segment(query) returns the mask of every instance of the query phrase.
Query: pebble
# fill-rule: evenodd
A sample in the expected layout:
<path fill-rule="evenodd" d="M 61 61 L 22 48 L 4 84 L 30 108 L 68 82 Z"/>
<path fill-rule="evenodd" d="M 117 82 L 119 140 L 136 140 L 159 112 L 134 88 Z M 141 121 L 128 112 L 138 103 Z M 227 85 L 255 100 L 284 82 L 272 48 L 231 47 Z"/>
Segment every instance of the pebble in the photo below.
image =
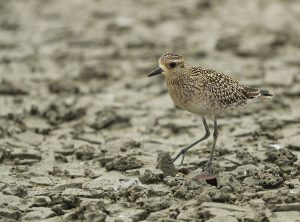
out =
<path fill-rule="evenodd" d="M 282 204 L 279 204 L 275 205 L 273 210 L 276 211 L 296 211 L 300 212 L 300 203 L 286 203 Z"/>
<path fill-rule="evenodd" d="M 300 217 L 300 211 L 286 211 L 282 212 L 277 212 L 271 213 L 268 215 L 267 216 L 269 222 L 280 222 L 287 221 L 287 217 L 288 218 L 288 222 L 298 222 Z"/>
<path fill-rule="evenodd" d="M 265 173 L 263 172 L 258 175 L 257 176 L 259 184 L 260 185 L 264 188 L 266 189 L 275 188 L 279 187 L 284 181 L 284 179 L 278 175 L 274 175 L 270 173 Z"/>
<path fill-rule="evenodd" d="M 174 166 L 174 164 L 169 164 L 170 160 L 171 162 L 171 157 L 169 153 L 165 153 L 161 152 L 163 153 L 159 153 L 157 157 L 157 165 L 156 167 L 161 170 L 164 174 L 164 176 L 174 176 L 178 173 Z"/>
<path fill-rule="evenodd" d="M 7 208 L 1 207 L 0 210 L 0 219 L 9 218 L 15 220 L 19 220 L 21 216 L 22 215 L 20 211 L 16 210 L 9 209 Z"/>
<path fill-rule="evenodd" d="M 228 204 L 222 203 L 208 202 L 204 202 L 201 206 L 205 208 L 217 208 L 226 210 L 231 211 L 247 212 L 251 212 L 252 210 L 248 208 L 244 207 L 242 207 L 235 205 Z"/>
<path fill-rule="evenodd" d="M 24 142 L 31 145 L 37 146 L 41 144 L 44 140 L 44 136 L 40 134 L 35 133 L 30 131 L 26 131 L 26 132 L 19 134 L 15 135 L 14 137 L 19 140 L 19 141 Z"/>
<path fill-rule="evenodd" d="M 157 169 L 141 169 L 139 177 L 138 177 L 141 182 L 147 184 L 149 184 L 157 182 L 162 181 L 164 174 L 161 170 Z"/>
<path fill-rule="evenodd" d="M 50 179 L 52 178 L 46 177 L 32 177 L 30 180 L 30 182 L 37 185 L 52 186 L 54 185 L 54 182 Z"/>
<path fill-rule="evenodd" d="M 142 206 L 142 209 L 144 209 L 148 211 L 149 212 L 153 212 L 165 209 L 169 207 L 170 205 L 170 203 L 166 197 L 156 197 L 158 198 L 145 199 L 139 200 L 137 204 Z"/>
<path fill-rule="evenodd" d="M 12 159 L 27 160 L 36 160 L 40 161 L 42 158 L 40 151 L 32 149 L 16 149 L 18 148 L 11 150 L 10 157 Z"/>
<path fill-rule="evenodd" d="M 135 157 L 131 156 L 132 157 L 128 156 L 130 157 L 122 157 L 112 160 L 114 161 L 108 162 L 105 166 L 105 168 L 109 171 L 114 170 L 121 171 L 125 171 L 127 170 L 139 168 L 143 166 L 143 163 Z"/>
<path fill-rule="evenodd" d="M 253 186 L 259 185 L 259 183 L 258 179 L 257 179 L 252 176 L 248 177 L 247 177 L 243 180 L 243 184 L 244 184 L 250 187 Z"/>
<path fill-rule="evenodd" d="M 89 181 L 82 184 L 82 188 L 85 188 L 99 190 L 113 190 L 116 183 L 117 183 L 121 180 L 126 179 L 126 177 L 122 174 L 118 172 L 110 172 L 110 174 L 106 174 L 104 175 Z"/>
<path fill-rule="evenodd" d="M 138 178 L 134 178 L 132 179 L 120 181 L 116 184 L 114 186 L 114 190 L 117 191 L 123 189 L 127 189 L 133 186 L 140 186 L 142 187 L 143 185 Z"/>
<path fill-rule="evenodd" d="M 41 221 L 41 220 L 55 216 L 57 215 L 49 208 L 41 207 L 35 207 L 30 209 L 32 210 L 32 211 L 26 214 L 23 218 L 24 221 Z"/>
<path fill-rule="evenodd" d="M 250 164 L 246 165 L 245 165 L 237 167 L 236 169 L 232 171 L 232 173 L 235 177 L 239 179 L 243 179 L 247 177 L 256 175 L 260 170 L 257 166 Z"/>
<path fill-rule="evenodd" d="M 97 153 L 95 148 L 93 146 L 87 145 L 82 145 L 76 149 L 75 154 L 76 158 L 79 160 L 89 160 L 93 159 L 95 153 Z"/>
<path fill-rule="evenodd" d="M 63 196 L 75 196 L 88 198 L 92 198 L 93 196 L 93 195 L 90 191 L 82 189 L 76 188 L 69 188 L 65 189 L 62 193 Z"/>
<path fill-rule="evenodd" d="M 217 216 L 207 221 L 208 222 L 221 222 L 219 221 L 226 222 L 238 222 L 238 219 L 234 217 L 230 216 Z"/>
<path fill-rule="evenodd" d="M 32 199 L 34 199 L 32 203 L 31 207 L 46 207 L 51 203 L 51 199 L 47 196 L 37 196 Z"/>
<path fill-rule="evenodd" d="M 11 185 L 9 186 L 3 190 L 3 194 L 7 195 L 11 195 L 19 197 L 23 197 L 22 198 L 27 196 L 28 194 L 27 189 L 25 187 L 17 185 Z"/>

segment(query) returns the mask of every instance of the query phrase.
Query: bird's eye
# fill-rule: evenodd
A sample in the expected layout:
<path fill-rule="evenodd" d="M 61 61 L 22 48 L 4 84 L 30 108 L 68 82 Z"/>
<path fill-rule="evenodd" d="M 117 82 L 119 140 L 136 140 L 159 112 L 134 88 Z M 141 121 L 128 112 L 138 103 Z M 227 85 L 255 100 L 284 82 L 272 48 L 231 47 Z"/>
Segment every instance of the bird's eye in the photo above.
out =
<path fill-rule="evenodd" d="M 174 62 L 172 62 L 169 64 L 171 68 L 172 68 L 176 67 L 176 63 Z"/>

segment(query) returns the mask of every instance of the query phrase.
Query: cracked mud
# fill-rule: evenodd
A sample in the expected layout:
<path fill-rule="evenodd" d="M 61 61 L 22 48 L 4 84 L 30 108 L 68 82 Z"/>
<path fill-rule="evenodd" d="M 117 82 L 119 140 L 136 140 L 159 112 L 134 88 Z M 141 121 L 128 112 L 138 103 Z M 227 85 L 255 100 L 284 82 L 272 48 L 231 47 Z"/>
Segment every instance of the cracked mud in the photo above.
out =
<path fill-rule="evenodd" d="M 300 101 L 300 51 L 299 2 L 279 0 L 273 1 L 224 1 L 192 0 L 187 2 L 179 1 L 120 1 L 96 0 L 38 1 L 0 0 L 0 210 L 0 221 L 142 221 L 254 221 L 284 222 L 287 217 L 293 222 L 300 219 Z M 185 56 L 190 64 L 212 68 L 228 74 L 242 83 L 268 89 L 275 95 L 272 101 L 252 104 L 241 112 L 231 111 L 226 118 L 220 119 L 220 132 L 214 165 L 218 172 L 215 187 L 199 177 L 199 168 L 204 166 L 209 156 L 211 140 L 205 141 L 188 152 L 183 165 L 179 165 L 180 160 L 171 165 L 167 163 L 181 148 L 199 138 L 204 132 L 199 118 L 175 107 L 168 95 L 162 77 L 147 79 L 147 73 L 157 66 L 159 55 L 170 51 L 175 51 Z"/>

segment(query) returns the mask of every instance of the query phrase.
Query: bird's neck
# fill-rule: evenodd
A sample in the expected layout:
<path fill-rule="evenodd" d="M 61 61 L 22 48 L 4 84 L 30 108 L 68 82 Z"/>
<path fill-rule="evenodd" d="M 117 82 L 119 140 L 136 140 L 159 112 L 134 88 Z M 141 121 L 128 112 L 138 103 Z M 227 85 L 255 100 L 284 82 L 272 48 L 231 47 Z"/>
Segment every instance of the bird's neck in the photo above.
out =
<path fill-rule="evenodd" d="M 171 71 L 164 77 L 166 77 L 166 81 L 168 85 L 178 85 L 185 84 L 190 81 L 190 77 L 189 74 L 190 72 L 188 67 L 179 71 Z"/>

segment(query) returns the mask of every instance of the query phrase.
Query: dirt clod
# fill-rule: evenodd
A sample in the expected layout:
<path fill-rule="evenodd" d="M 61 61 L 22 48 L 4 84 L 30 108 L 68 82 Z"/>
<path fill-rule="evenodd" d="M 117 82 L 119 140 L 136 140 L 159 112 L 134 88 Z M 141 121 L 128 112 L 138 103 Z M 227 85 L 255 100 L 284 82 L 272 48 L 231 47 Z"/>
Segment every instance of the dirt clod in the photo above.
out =
<path fill-rule="evenodd" d="M 105 165 L 105 168 L 109 171 L 113 170 L 124 171 L 128 170 L 133 169 L 139 168 L 143 166 L 143 163 L 135 158 L 136 157 L 128 157 L 130 158 L 124 157 L 119 157 L 121 158 L 117 158 L 110 162 Z"/>

